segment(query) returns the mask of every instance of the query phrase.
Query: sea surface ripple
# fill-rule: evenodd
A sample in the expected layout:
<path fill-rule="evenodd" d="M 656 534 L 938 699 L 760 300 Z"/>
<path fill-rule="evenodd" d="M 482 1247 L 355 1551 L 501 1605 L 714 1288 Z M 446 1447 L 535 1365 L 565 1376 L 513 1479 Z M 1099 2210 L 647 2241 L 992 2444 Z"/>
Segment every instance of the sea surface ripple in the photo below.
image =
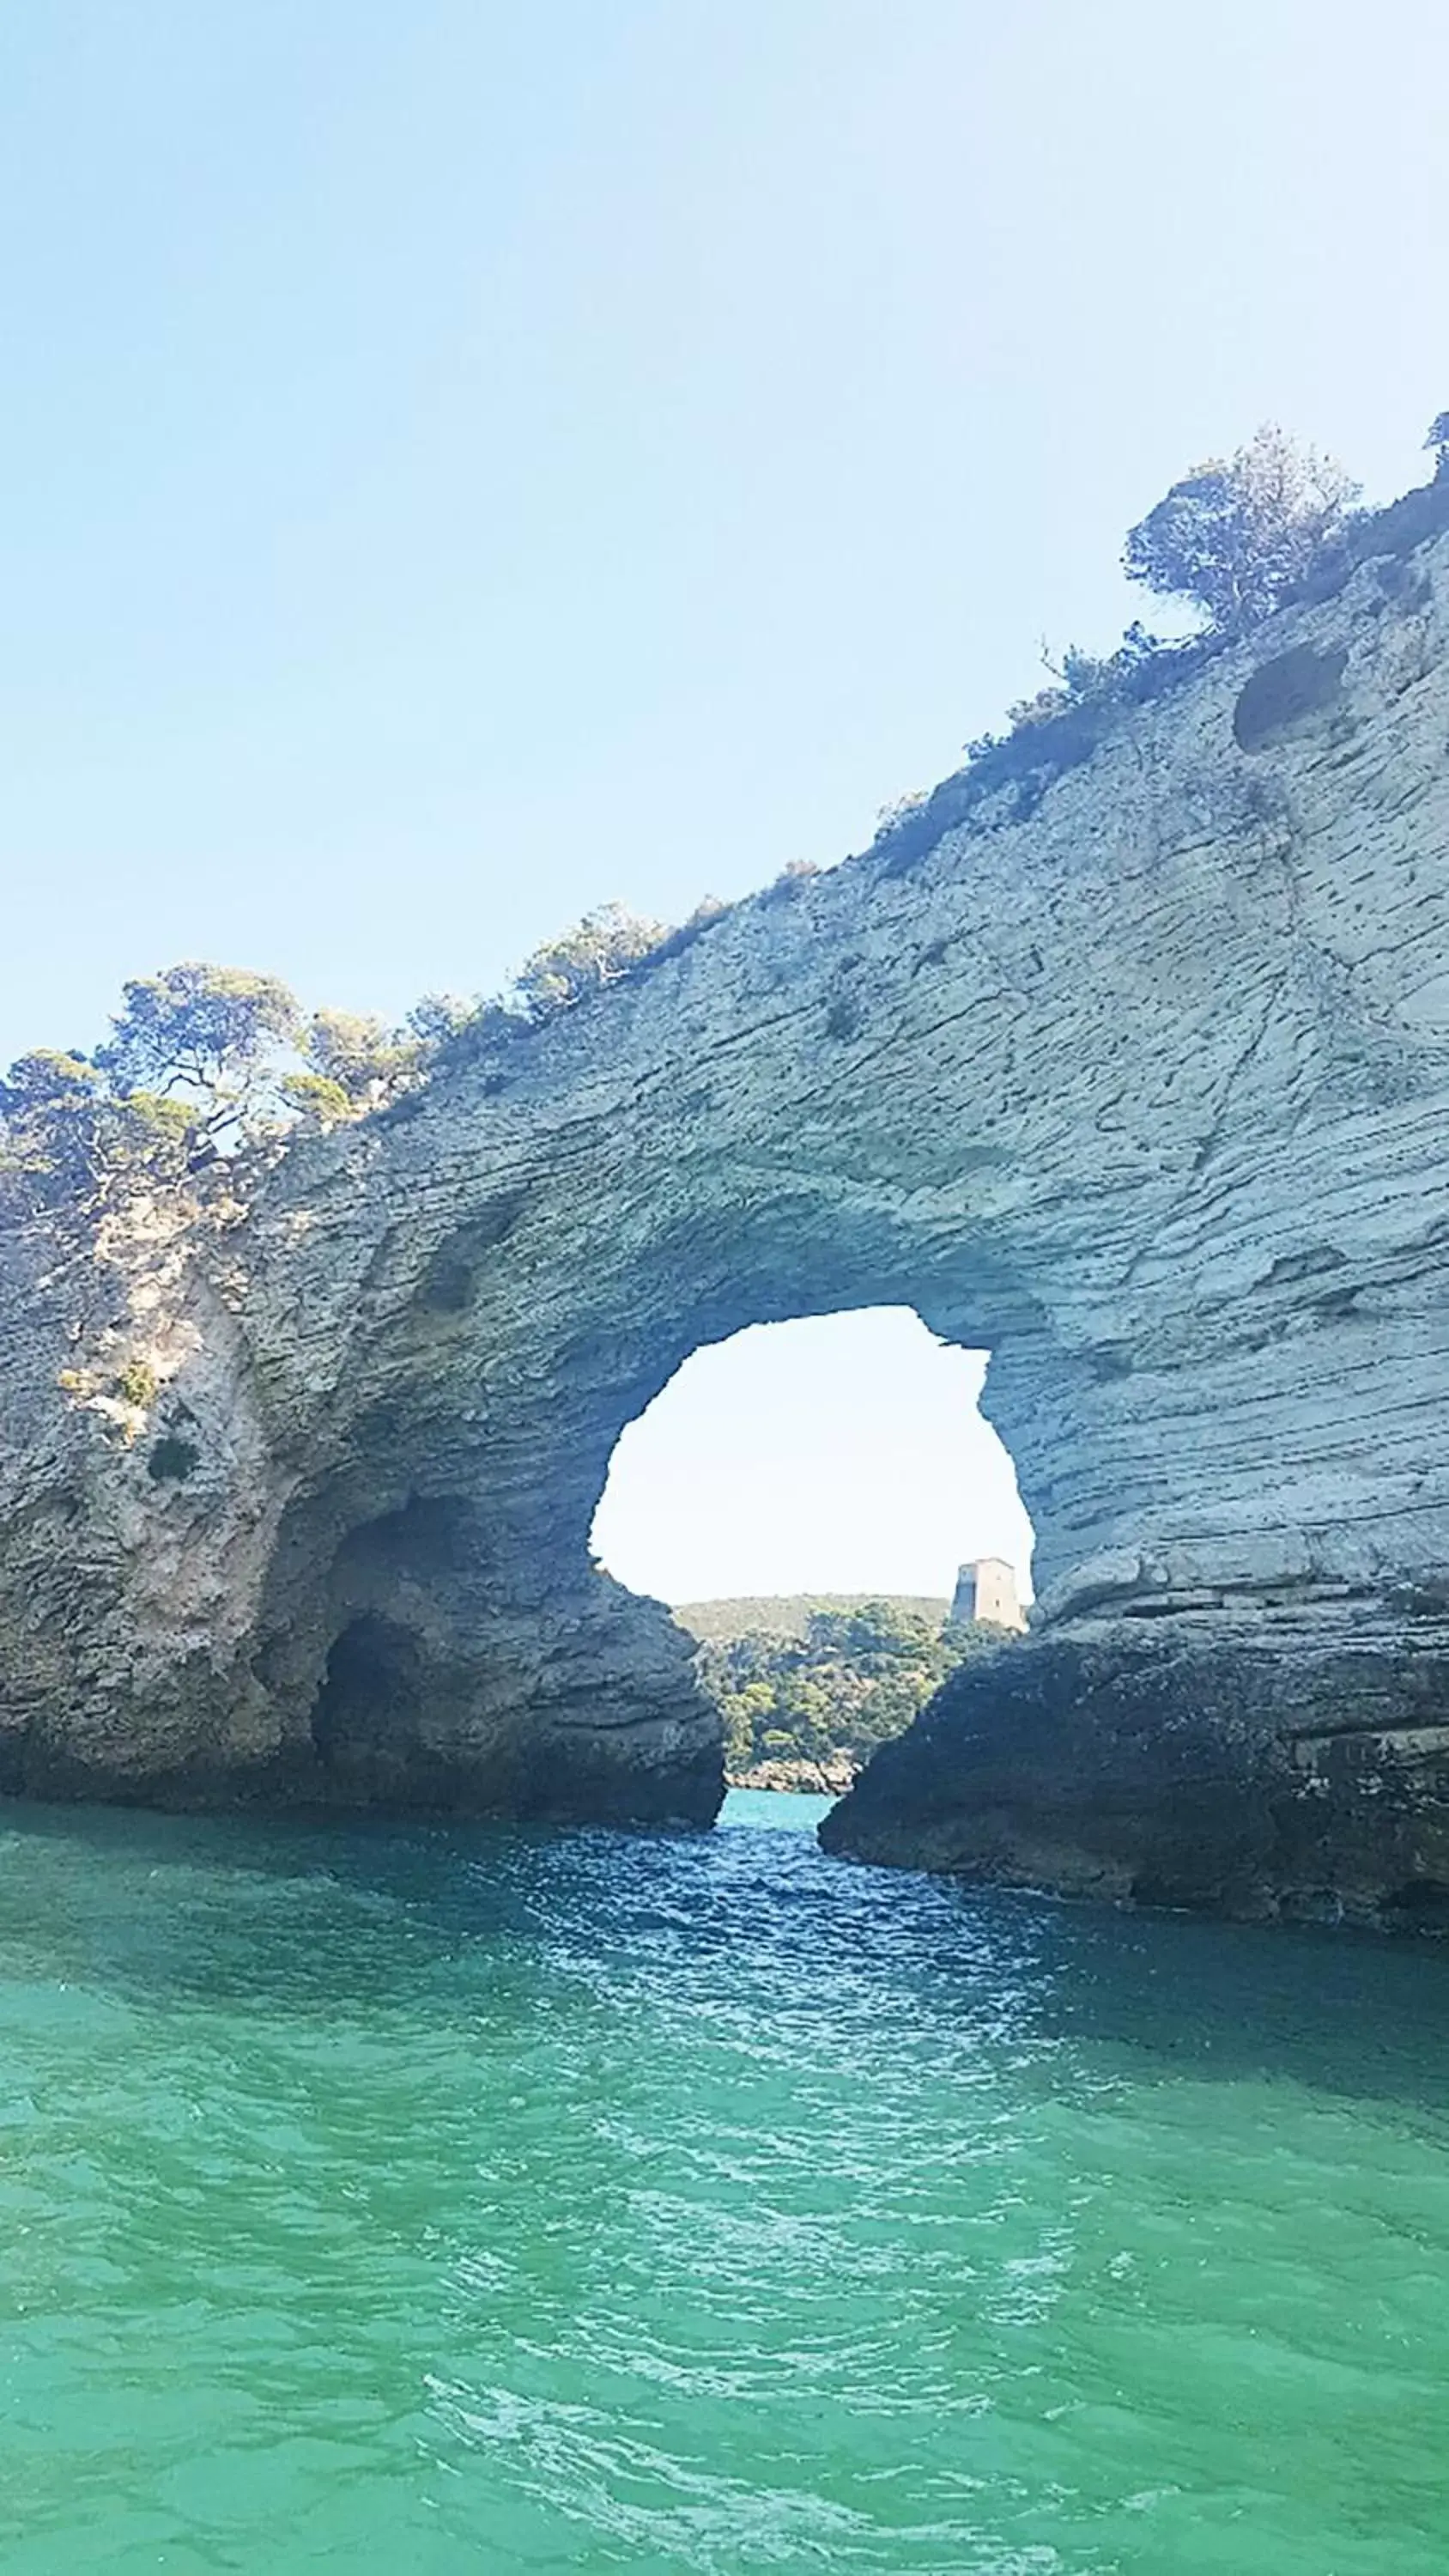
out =
<path fill-rule="evenodd" d="M 0 2567 L 9 2573 L 340 2569 L 418 2576 L 619 2569 L 655 2576 L 821 2568 L 950 2576 L 1442 2576 L 1449 2563 L 1449 1958 L 1434 1950 L 1066 1909 L 828 1861 L 813 1841 L 814 1802 L 734 1797 L 721 1831 L 699 1838 L 398 1825 L 353 1828 L 8 1809 L 0 1833 Z"/>

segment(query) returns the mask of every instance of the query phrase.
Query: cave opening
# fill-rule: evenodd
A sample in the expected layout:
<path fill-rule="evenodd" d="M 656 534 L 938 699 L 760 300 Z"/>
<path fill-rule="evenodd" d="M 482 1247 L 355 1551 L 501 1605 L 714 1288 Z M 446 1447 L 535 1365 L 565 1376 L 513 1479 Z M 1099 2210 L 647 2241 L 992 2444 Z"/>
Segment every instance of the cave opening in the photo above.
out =
<path fill-rule="evenodd" d="M 325 1767 L 340 1773 L 373 1774 L 397 1763 L 402 1743 L 414 1734 L 422 1699 L 421 1661 L 417 1636 L 403 1623 L 366 1611 L 350 1619 L 331 1645 L 312 1714 L 311 1733 L 315 1751 Z"/>
<path fill-rule="evenodd" d="M 308 1727 L 312 1752 L 337 1788 L 368 1797 L 389 1795 L 417 1762 L 431 1708 L 435 1713 L 445 1678 L 425 1637 L 436 1587 L 454 1584 L 469 1558 L 474 1528 L 469 1506 L 459 1494 L 411 1494 L 398 1506 L 352 1526 L 335 1550 L 327 1583 L 330 1639 L 315 1690 Z"/>

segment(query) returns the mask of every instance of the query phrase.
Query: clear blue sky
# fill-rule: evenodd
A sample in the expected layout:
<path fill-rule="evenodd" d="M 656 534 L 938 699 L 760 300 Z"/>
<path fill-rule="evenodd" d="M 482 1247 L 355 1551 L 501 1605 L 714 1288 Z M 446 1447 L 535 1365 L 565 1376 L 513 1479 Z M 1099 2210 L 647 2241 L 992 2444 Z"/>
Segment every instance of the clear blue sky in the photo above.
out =
<path fill-rule="evenodd" d="M 4 874 L 0 1062 L 34 1042 L 93 1043 L 123 975 L 195 954 L 281 970 L 307 999 L 398 1013 L 424 988 L 490 989 L 541 936 L 607 896 L 665 916 L 867 841 L 880 803 L 953 767 L 962 741 L 1036 680 L 1037 637 L 1107 644 L 1139 605 L 1115 572 L 1122 532 L 1185 466 L 1272 416 L 1334 448 L 1378 495 L 1419 478 L 1424 424 L 1449 398 L 1444 160 L 1449 14 L 1431 5 L 1081 0 L 552 0 L 53 0 L 7 11 L 0 35 L 0 512 L 0 851 Z"/>

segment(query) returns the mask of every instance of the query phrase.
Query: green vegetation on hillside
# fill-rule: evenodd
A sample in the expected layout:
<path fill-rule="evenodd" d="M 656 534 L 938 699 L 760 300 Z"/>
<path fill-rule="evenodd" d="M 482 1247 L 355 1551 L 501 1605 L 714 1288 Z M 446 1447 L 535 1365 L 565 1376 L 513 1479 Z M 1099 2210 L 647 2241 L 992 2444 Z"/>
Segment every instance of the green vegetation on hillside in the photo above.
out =
<path fill-rule="evenodd" d="M 377 1020 L 328 1009 L 307 1018 L 287 986 L 274 976 L 190 961 L 127 983 L 108 1039 L 90 1054 L 39 1049 L 20 1057 L 0 1085 L 0 1181 L 13 1208 L 68 1204 L 90 1209 L 133 1191 L 195 1185 L 199 1175 L 220 1164 L 235 1178 L 257 1151 L 282 1146 L 293 1131 L 360 1117 L 421 1077 L 434 1050 L 421 1010 L 403 1031 L 390 1032 Z"/>
<path fill-rule="evenodd" d="M 815 1613 L 847 1615 L 884 1606 L 892 1612 L 917 1617 L 936 1629 L 944 1624 L 950 1608 L 949 1597 L 867 1593 L 743 1595 L 674 1606 L 674 1620 L 702 1642 L 731 1643 L 742 1637 L 764 1634 L 781 1639 L 805 1640 Z"/>
<path fill-rule="evenodd" d="M 797 1608 L 787 1601 L 757 1605 L 777 1615 L 775 1627 L 738 1627 L 733 1634 L 704 1635 L 696 1664 L 701 1684 L 720 1710 L 725 1730 L 727 1771 L 736 1778 L 762 1763 L 862 1764 L 879 1745 L 903 1731 L 957 1664 L 1007 1633 L 980 1627 L 945 1627 L 942 1606 L 876 1598 L 833 1608 L 801 1603 L 794 1618 L 779 1618 Z M 694 1630 L 710 1611 L 737 1612 L 743 1604 L 700 1605 L 680 1621 Z"/>

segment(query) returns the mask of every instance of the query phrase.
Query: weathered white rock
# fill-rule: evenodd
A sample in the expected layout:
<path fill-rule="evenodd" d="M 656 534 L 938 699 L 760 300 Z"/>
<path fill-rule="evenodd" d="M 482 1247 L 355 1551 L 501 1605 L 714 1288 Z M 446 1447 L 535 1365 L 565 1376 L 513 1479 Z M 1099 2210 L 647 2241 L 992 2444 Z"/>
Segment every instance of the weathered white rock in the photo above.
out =
<path fill-rule="evenodd" d="M 12 1242 L 0 1291 L 0 1778 L 17 1788 L 151 1798 L 423 1799 L 523 1812 L 705 1816 L 718 1796 L 719 1752 L 678 1631 L 590 1568 L 587 1533 L 616 1437 L 696 1346 L 762 1320 L 905 1301 L 945 1338 L 993 1350 L 985 1406 L 1011 1449 L 1038 1536 L 1044 1627 L 1019 1657 L 1089 1627 L 1099 1655 L 1154 1615 L 1192 1617 L 1194 1655 L 1292 1608 L 1294 1655 L 1321 1614 L 1403 1654 L 1439 1649 L 1405 1604 L 1439 1604 L 1449 1573 L 1449 535 L 1360 568 L 1339 597 L 1291 611 L 1173 695 L 1129 714 L 1066 775 L 1007 785 L 917 857 L 906 839 L 755 898 L 647 972 L 357 1128 L 295 1147 L 239 1221 L 176 1227 L 158 1210 L 102 1243 Z M 155 1369 L 156 1398 L 131 1414 L 108 1391 L 128 1357 Z"/>

